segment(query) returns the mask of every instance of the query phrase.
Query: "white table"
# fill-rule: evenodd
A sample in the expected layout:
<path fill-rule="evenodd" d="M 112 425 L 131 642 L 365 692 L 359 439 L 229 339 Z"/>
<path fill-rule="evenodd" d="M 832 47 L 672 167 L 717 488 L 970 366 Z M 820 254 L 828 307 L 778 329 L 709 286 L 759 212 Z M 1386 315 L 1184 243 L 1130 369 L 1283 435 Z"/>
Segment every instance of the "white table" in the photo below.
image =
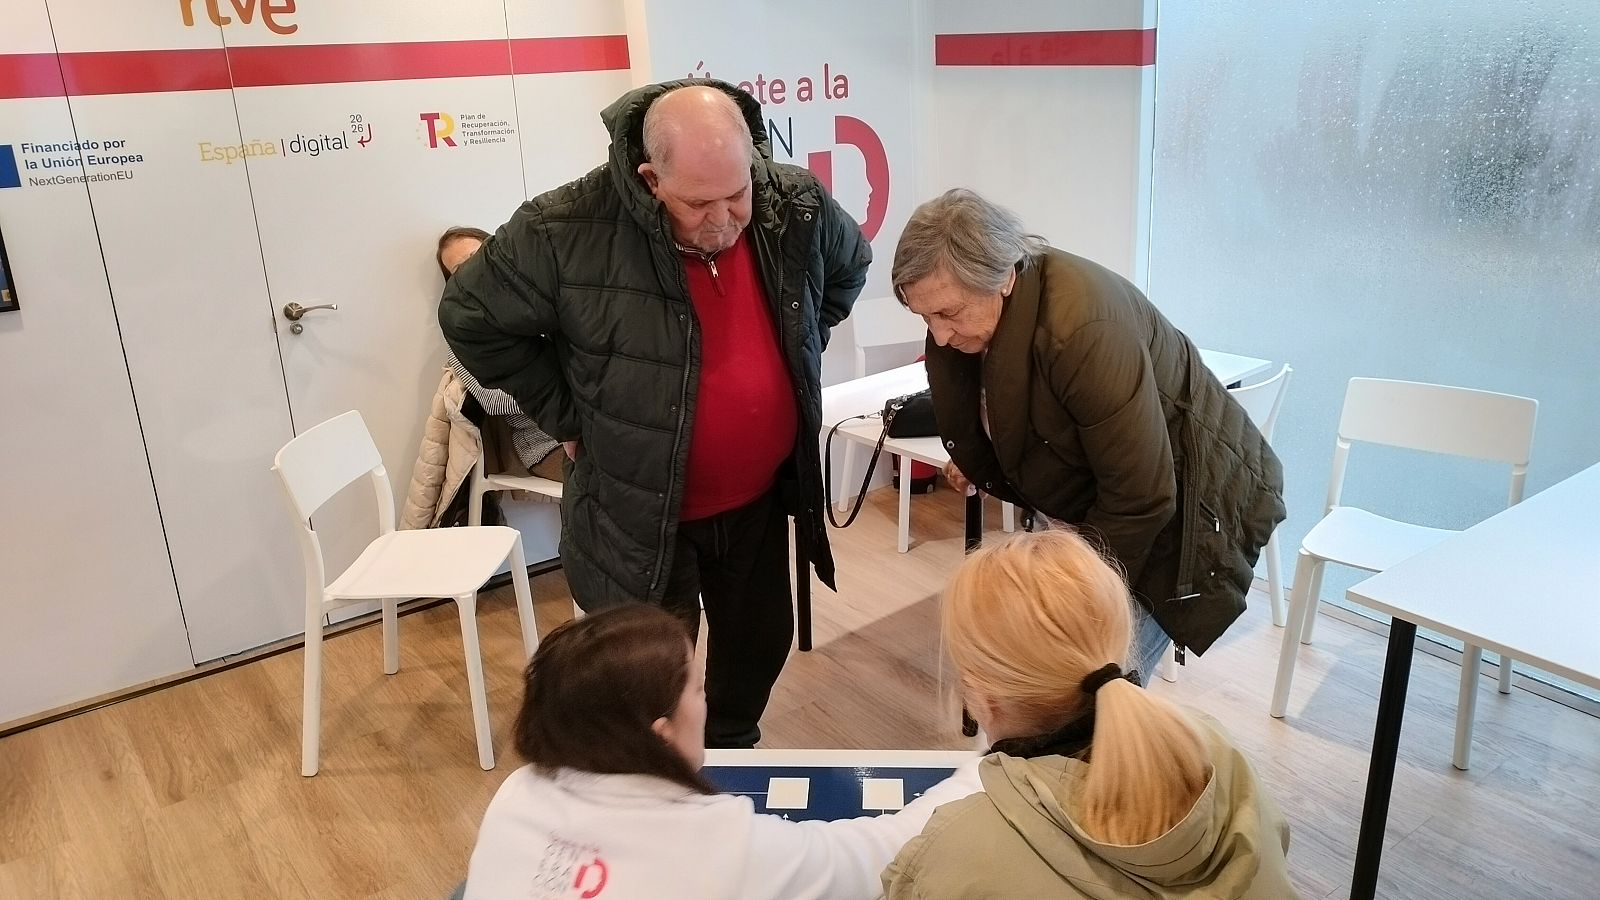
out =
<path fill-rule="evenodd" d="M 928 385 L 924 364 L 919 362 L 823 388 L 824 427 L 850 417 L 880 412 L 888 398 L 926 390 Z M 1210 350 L 1200 349 L 1202 360 L 1223 384 L 1232 386 L 1244 380 L 1270 371 L 1271 363 L 1267 360 Z M 949 454 L 938 437 L 889 438 L 884 441 L 883 453 L 897 455 L 942 469 L 949 461 Z M 876 447 L 883 430 L 881 418 L 874 417 L 850 422 L 838 428 L 839 437 L 849 440 L 843 466 L 847 486 L 852 481 L 856 446 Z M 897 550 L 903 554 L 909 550 L 909 516 L 911 493 L 911 478 L 901 477 L 900 485 Z M 968 541 L 974 540 L 974 524 L 981 534 L 981 502 L 968 502 Z M 1008 505 L 1006 526 L 1009 531 L 1011 524 Z"/>
<path fill-rule="evenodd" d="M 974 751 L 770 750 L 707 750 L 704 775 L 723 792 L 749 796 L 759 811 L 797 820 L 833 820 L 896 811 L 975 757 Z"/>
<path fill-rule="evenodd" d="M 1351 600 L 1393 616 L 1350 897 L 1365 900 L 1374 897 L 1417 626 L 1423 626 L 1472 646 L 1482 647 L 1600 690 L 1600 492 L 1600 463 L 1349 589 Z M 1476 698 L 1476 677 L 1461 698 L 1470 709 Z M 1476 666 L 1480 654 L 1472 654 L 1466 664 Z"/>

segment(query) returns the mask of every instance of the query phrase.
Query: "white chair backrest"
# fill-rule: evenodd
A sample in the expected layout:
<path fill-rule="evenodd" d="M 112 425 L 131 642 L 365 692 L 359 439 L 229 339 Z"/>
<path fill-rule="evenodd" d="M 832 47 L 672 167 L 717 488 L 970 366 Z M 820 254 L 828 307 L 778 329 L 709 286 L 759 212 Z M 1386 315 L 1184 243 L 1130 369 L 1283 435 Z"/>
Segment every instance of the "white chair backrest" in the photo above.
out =
<path fill-rule="evenodd" d="M 1538 405 L 1537 400 L 1508 394 L 1434 384 L 1358 377 L 1349 381 L 1339 427 L 1340 440 L 1366 442 L 1526 466 L 1529 460 Z"/>
<path fill-rule="evenodd" d="M 1230 394 L 1243 408 L 1266 440 L 1271 442 L 1284 396 L 1293 370 L 1291 366 L 1285 364 L 1270 378 L 1258 383 L 1244 386 L 1230 390 Z"/>
<path fill-rule="evenodd" d="M 1508 506 L 1521 501 L 1530 457 L 1538 405 L 1537 400 L 1513 395 L 1435 384 L 1359 377 L 1350 379 L 1341 415 L 1326 508 L 1330 510 L 1339 502 L 1351 442 L 1362 442 L 1505 463 L 1512 467 Z"/>
<path fill-rule="evenodd" d="M 853 323 L 857 346 L 857 377 L 866 376 L 864 348 L 923 342 L 927 334 L 926 325 L 921 318 L 908 310 L 893 296 L 858 300 L 852 307 L 850 319 Z"/>
<path fill-rule="evenodd" d="M 280 477 L 300 518 L 308 519 L 333 495 L 362 476 L 382 469 L 382 459 L 359 412 L 352 410 L 316 425 L 287 443 L 276 455 L 273 469 Z"/>

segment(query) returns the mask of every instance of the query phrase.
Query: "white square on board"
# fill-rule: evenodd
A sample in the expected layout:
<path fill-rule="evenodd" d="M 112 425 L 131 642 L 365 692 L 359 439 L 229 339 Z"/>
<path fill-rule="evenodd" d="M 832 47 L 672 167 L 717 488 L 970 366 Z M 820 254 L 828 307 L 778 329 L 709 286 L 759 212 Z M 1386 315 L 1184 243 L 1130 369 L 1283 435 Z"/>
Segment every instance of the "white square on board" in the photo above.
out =
<path fill-rule="evenodd" d="M 862 809 L 867 810 L 882 810 L 889 811 L 902 809 L 905 805 L 903 780 L 896 778 L 862 778 Z"/>
<path fill-rule="evenodd" d="M 765 803 L 767 809 L 806 809 L 809 801 L 809 779 L 802 777 L 775 777 L 769 779 L 768 789 Z"/>

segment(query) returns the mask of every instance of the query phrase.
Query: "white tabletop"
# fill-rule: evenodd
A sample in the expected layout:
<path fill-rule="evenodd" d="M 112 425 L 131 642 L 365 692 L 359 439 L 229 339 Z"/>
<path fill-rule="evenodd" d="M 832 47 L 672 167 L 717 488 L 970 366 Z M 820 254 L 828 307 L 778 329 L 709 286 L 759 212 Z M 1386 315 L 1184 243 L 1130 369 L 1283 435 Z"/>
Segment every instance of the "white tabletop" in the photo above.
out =
<path fill-rule="evenodd" d="M 977 751 L 911 750 L 771 749 L 707 749 L 705 765 L 720 767 L 734 766 L 767 767 L 887 768 L 955 768 L 976 757 Z"/>
<path fill-rule="evenodd" d="M 822 391 L 825 428 L 846 418 L 881 411 L 885 402 L 892 397 L 919 392 L 928 388 L 925 364 L 919 362 L 826 387 Z M 1224 385 L 1269 372 L 1272 364 L 1267 360 L 1210 350 L 1200 349 L 1202 360 Z M 890 438 L 885 443 L 885 451 L 939 467 L 949 462 L 949 454 L 938 437 Z M 875 445 L 883 429 L 880 418 L 850 421 L 839 429 L 839 436 L 861 443 Z"/>
<path fill-rule="evenodd" d="M 1349 589 L 1348 594 L 1354 601 L 1468 643 L 1472 643 L 1600 690 L 1600 463 L 1596 465 Z"/>

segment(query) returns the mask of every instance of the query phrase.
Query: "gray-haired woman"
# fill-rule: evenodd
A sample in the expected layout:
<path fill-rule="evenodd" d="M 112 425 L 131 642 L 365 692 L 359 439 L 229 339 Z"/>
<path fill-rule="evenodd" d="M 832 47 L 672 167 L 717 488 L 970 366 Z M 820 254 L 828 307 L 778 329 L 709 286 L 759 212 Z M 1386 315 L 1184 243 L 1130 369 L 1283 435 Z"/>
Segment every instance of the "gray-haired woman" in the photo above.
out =
<path fill-rule="evenodd" d="M 1146 679 L 1171 638 L 1178 648 L 1203 653 L 1243 611 L 1258 554 L 1284 513 L 1280 462 L 1244 412 L 1205 366 L 1193 344 L 1129 282 L 1097 264 L 1050 247 L 1011 212 L 960 188 L 924 204 L 913 213 L 896 249 L 891 280 L 898 298 L 928 323 L 927 367 L 940 433 L 953 459 L 945 474 L 958 489 L 975 488 L 1084 531 L 1115 561 L 1148 614 L 1130 655 Z"/>

